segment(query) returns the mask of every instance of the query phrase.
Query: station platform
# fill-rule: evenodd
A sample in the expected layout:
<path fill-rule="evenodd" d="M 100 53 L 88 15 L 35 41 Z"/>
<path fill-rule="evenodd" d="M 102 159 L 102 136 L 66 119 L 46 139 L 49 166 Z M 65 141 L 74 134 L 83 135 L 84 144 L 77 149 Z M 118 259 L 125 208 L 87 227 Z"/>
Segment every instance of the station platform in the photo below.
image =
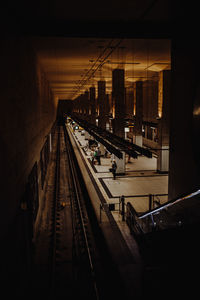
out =
<path fill-rule="evenodd" d="M 130 202 L 138 213 L 149 211 L 149 194 L 153 195 L 153 199 L 161 203 L 168 201 L 168 174 L 160 174 L 156 171 L 157 159 L 156 157 L 148 158 L 144 156 L 140 156 L 136 159 L 133 158 L 129 159 L 127 154 L 126 161 L 125 174 L 117 176 L 115 180 L 113 180 L 113 175 L 109 170 L 111 167 L 111 154 L 106 157 L 101 157 L 101 166 L 96 162 L 92 164 L 92 150 L 87 147 L 88 141 L 80 130 L 73 130 L 69 124 L 66 125 L 71 137 L 74 141 L 77 147 L 85 166 L 90 174 L 90 179 L 93 180 L 86 181 L 87 189 L 93 190 L 92 183 L 99 195 L 103 200 L 103 204 L 115 204 L 115 209 L 111 213 L 123 236 L 131 252 L 136 256 L 138 251 L 137 248 L 136 243 L 126 223 L 122 220 L 122 216 L 119 209 L 121 195 L 123 195 L 125 199 L 125 203 Z M 102 212 L 99 206 L 99 221 L 102 217 Z M 92 190 L 89 196 L 93 195 Z"/>

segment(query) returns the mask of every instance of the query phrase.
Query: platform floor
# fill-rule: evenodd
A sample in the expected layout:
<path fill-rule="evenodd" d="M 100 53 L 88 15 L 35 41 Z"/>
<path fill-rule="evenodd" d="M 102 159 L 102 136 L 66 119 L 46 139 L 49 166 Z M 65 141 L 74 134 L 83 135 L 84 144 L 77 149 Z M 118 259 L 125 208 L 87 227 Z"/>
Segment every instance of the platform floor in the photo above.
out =
<path fill-rule="evenodd" d="M 113 180 L 112 173 L 108 171 L 111 166 L 111 157 L 107 158 L 101 157 L 101 165 L 96 164 L 92 164 L 92 154 L 89 148 L 86 152 L 84 148 L 88 142 L 85 138 L 79 131 L 75 131 L 74 135 L 75 135 L 79 145 L 83 152 L 85 157 L 91 168 L 94 176 L 98 185 L 103 191 L 105 197 L 109 203 L 116 201 L 115 198 L 119 198 L 120 196 L 124 195 L 126 200 L 131 202 L 137 212 L 142 212 L 148 210 L 149 200 L 149 194 L 164 194 L 166 195 L 154 197 L 156 198 L 154 199 L 163 203 L 167 201 L 168 185 L 168 174 L 158 174 L 156 170 L 157 159 L 155 157 L 151 158 L 151 159 L 140 155 L 137 159 L 131 158 L 130 162 L 128 162 L 128 156 L 126 156 L 126 166 L 125 175 L 117 176 L 115 181 Z"/>
<path fill-rule="evenodd" d="M 158 195 L 153 198 L 161 203 L 167 202 L 168 198 L 167 194 L 168 192 L 168 174 L 159 174 L 156 170 L 157 161 L 156 157 L 148 158 L 140 155 L 137 159 L 131 158 L 130 162 L 128 162 L 128 156 L 126 156 L 126 162 L 125 175 L 116 176 L 116 180 L 113 180 L 112 172 L 108 172 L 111 167 L 111 157 L 101 157 L 101 165 L 95 164 L 92 163 L 92 151 L 86 147 L 87 141 L 84 136 L 77 129 L 75 132 L 71 131 L 79 148 L 83 155 L 82 156 L 89 168 L 94 179 L 104 198 L 107 203 L 115 203 L 116 211 L 113 211 L 112 213 L 122 233 L 130 248 L 134 251 L 135 247 L 129 233 L 126 223 L 122 221 L 122 217 L 118 210 L 119 200 L 123 194 L 125 197 L 125 203 L 130 202 L 138 213 L 144 212 L 149 209 L 149 194 Z"/>

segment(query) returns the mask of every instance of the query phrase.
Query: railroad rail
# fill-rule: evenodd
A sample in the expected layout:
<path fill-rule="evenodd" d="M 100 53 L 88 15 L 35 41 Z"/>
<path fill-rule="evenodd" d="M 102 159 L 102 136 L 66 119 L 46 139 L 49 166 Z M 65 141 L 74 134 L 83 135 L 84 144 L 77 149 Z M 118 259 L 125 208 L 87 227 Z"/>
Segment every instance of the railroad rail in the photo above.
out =
<path fill-rule="evenodd" d="M 86 289 L 85 293 L 90 295 L 94 299 L 99 299 L 99 293 L 96 280 L 96 276 L 94 264 L 95 256 L 95 247 L 92 235 L 91 227 L 87 211 L 85 205 L 83 192 L 79 181 L 79 177 L 77 171 L 77 167 L 73 155 L 73 151 L 71 145 L 69 141 L 67 132 L 64 126 L 64 135 L 66 146 L 66 151 L 68 159 L 70 172 L 70 180 L 69 184 L 73 192 L 71 198 L 72 225 L 73 231 L 73 247 L 74 251 L 73 253 L 73 257 L 79 267 L 78 268 L 79 285 L 81 281 L 81 290 Z"/>
<path fill-rule="evenodd" d="M 52 207 L 51 211 L 52 215 L 52 226 L 51 230 L 52 230 L 50 253 L 50 275 L 51 273 L 50 281 L 50 285 L 53 291 L 55 287 L 56 262 L 56 255 L 57 243 L 59 219 L 58 207 L 59 203 L 60 183 L 60 127 L 58 127 L 57 140 L 56 154 L 55 169 L 54 190 L 54 195 L 52 203 Z"/>
<path fill-rule="evenodd" d="M 65 162 L 67 166 L 67 182 L 64 183 L 70 199 L 71 223 L 73 228 L 68 228 L 69 232 L 72 229 L 71 240 L 67 243 L 71 243 L 72 255 L 72 269 L 73 287 L 70 293 L 75 293 L 81 290 L 81 294 L 92 299 L 99 299 L 99 294 L 96 282 L 95 273 L 94 262 L 97 258 L 89 220 L 84 202 L 83 192 L 82 192 L 75 164 L 71 147 L 66 135 L 63 131 L 62 127 L 58 126 L 57 131 L 57 141 L 55 161 L 54 191 L 50 211 L 51 217 L 50 236 L 49 259 L 49 284 L 52 295 L 56 296 L 61 294 L 64 289 L 59 287 L 66 284 L 62 274 L 67 273 L 64 269 L 64 262 L 60 254 L 61 252 L 61 248 L 64 248 L 66 240 L 63 236 L 63 228 L 62 224 L 64 221 L 60 211 L 65 208 L 61 183 L 62 179 L 63 165 L 63 154 L 64 152 Z M 61 135 L 64 136 L 65 148 L 61 147 Z"/>
<path fill-rule="evenodd" d="M 126 293 L 119 274 L 97 219 L 92 205 L 72 146 L 66 128 L 58 125 L 56 126 L 50 171 L 48 177 L 48 181 L 45 198 L 36 247 L 36 264 L 33 276 L 33 293 L 52 297 L 67 297 L 75 299 L 83 298 L 96 300 L 106 299 L 119 296 L 123 297 Z"/>
<path fill-rule="evenodd" d="M 114 298 L 119 296 L 126 298 L 126 290 L 118 266 L 113 258 L 113 254 L 109 244 L 102 230 L 102 224 L 99 224 L 98 220 L 80 169 L 79 164 L 66 128 L 58 123 L 55 129 L 51 155 L 51 159 L 47 175 L 47 181 L 44 186 L 44 199 L 40 206 L 41 211 L 37 235 L 34 246 L 34 263 L 32 276 L 31 291 L 32 295 L 36 295 L 55 297 L 67 297 L 70 299 L 77 299 L 81 298 L 97 300 Z"/>

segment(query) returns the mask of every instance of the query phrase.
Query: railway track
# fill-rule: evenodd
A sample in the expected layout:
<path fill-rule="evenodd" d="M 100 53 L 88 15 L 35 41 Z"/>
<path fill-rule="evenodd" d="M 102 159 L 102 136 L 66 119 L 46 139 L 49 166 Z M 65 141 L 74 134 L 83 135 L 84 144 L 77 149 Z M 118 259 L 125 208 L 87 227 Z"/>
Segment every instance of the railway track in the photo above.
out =
<path fill-rule="evenodd" d="M 118 272 L 113 262 L 103 236 L 94 212 L 85 186 L 81 174 L 67 131 L 65 127 L 57 126 L 54 150 L 54 155 L 49 185 L 49 194 L 46 199 L 42 218 L 41 231 L 36 245 L 37 251 L 37 272 L 33 275 L 39 278 L 34 287 L 35 291 L 38 293 L 55 297 L 67 297 L 70 299 L 77 299 L 81 298 L 92 299 L 108 299 L 125 295 Z"/>
<path fill-rule="evenodd" d="M 73 263 L 75 267 L 75 274 L 76 290 L 78 287 L 81 292 L 82 296 L 84 295 L 93 299 L 98 299 L 100 297 L 96 279 L 96 273 L 94 263 L 97 259 L 96 254 L 96 249 L 91 228 L 91 226 L 84 200 L 84 193 L 80 184 L 79 171 L 75 162 L 72 148 L 65 127 L 64 128 L 64 138 L 66 149 L 66 158 L 68 162 L 69 166 L 69 170 L 70 176 L 68 176 L 68 184 L 70 188 L 71 192 L 71 215 L 72 221 L 73 243 L 72 247 L 73 251 Z"/>

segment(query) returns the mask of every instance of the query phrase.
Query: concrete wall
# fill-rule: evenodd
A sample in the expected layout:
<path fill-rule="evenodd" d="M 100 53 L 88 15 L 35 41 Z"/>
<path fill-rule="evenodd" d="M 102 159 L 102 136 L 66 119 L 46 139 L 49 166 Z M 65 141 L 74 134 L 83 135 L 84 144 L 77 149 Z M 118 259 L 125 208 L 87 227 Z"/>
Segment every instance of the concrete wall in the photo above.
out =
<path fill-rule="evenodd" d="M 6 235 L 13 230 L 17 231 L 16 224 L 20 223 L 20 202 L 24 192 L 28 176 L 32 169 L 35 162 L 39 162 L 40 156 L 40 152 L 46 140 L 46 136 L 51 129 L 56 117 L 56 104 L 48 86 L 48 82 L 38 64 L 36 56 L 33 50 L 31 39 L 22 37 L 9 37 L 2 40 L 0 51 L 1 57 L 1 67 L 0 71 L 1 75 L 0 103 L 1 107 L 0 116 L 0 137 L 1 151 L 0 162 L 1 182 L 0 197 L 1 201 L 0 214 L 0 236 L 6 239 Z M 40 190 L 40 174 L 38 174 L 38 182 Z M 38 163 L 38 172 L 40 172 L 40 168 Z M 16 237 L 16 243 L 18 242 Z"/>
<path fill-rule="evenodd" d="M 158 81 L 148 80 L 143 82 L 143 120 L 148 121 L 155 121 L 158 113 Z"/>
<path fill-rule="evenodd" d="M 196 152 L 200 153 L 200 147 L 196 143 L 199 139 L 199 135 L 193 135 L 193 104 L 196 96 L 197 88 L 200 84 L 200 75 L 199 77 L 200 64 L 199 59 L 200 47 L 198 42 L 193 40 L 183 40 L 173 40 L 172 47 L 172 94 L 170 116 L 171 114 L 170 131 L 170 150 L 169 173 L 169 200 L 185 194 L 190 193 L 200 187 L 200 167 L 198 163 L 198 159 L 194 156 Z"/>

